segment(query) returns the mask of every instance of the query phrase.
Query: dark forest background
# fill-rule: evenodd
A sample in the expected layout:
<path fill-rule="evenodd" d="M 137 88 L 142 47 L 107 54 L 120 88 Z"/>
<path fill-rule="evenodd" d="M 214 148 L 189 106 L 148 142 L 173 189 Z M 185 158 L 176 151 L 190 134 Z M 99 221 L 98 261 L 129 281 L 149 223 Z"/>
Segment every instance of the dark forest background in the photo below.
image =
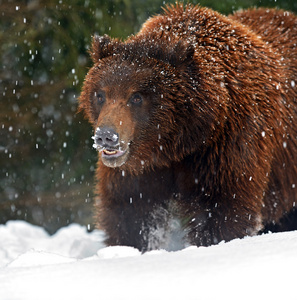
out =
<path fill-rule="evenodd" d="M 77 101 L 85 74 L 90 66 L 88 51 L 92 35 L 96 33 L 102 35 L 106 33 L 113 37 L 124 38 L 138 31 L 142 23 L 150 16 L 160 12 L 162 5 L 176 1 L 146 0 L 56 0 L 0 1 L 0 185 L 0 223 L 3 224 L 9 220 L 20 219 L 42 226 L 52 233 L 61 227 L 73 222 L 86 225 L 92 230 L 93 177 L 97 158 L 96 152 L 92 147 L 92 129 L 82 115 L 77 113 Z M 254 6 L 277 7 L 297 12 L 297 0 L 209 0 L 191 1 L 212 8 L 227 15 L 235 10 Z"/>

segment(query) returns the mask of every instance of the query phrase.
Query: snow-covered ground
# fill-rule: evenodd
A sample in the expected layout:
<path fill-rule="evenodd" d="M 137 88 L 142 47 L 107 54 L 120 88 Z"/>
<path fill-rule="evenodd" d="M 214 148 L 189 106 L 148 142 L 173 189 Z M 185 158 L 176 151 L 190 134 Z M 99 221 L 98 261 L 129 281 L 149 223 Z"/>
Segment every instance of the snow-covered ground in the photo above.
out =
<path fill-rule="evenodd" d="M 113 247 L 105 247 L 103 243 L 104 234 L 99 231 L 88 233 L 84 227 L 74 224 L 59 230 L 54 236 L 49 236 L 43 229 L 21 221 L 12 221 L 0 226 L 0 300 L 26 299 L 30 300 L 63 299 L 67 300 L 80 299 L 114 299 L 118 300 L 131 299 L 144 300 L 203 299 L 297 299 L 297 231 L 265 235 L 234 240 L 214 246 L 197 248 L 193 246 L 177 252 L 153 251 L 143 254 L 133 248 L 121 246 Z"/>

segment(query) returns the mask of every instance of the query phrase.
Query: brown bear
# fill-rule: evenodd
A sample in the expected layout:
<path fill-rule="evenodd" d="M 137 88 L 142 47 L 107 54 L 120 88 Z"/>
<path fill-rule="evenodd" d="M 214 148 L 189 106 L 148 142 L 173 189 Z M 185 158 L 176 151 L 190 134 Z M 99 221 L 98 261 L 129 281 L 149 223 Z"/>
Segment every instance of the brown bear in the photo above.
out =
<path fill-rule="evenodd" d="M 242 11 L 228 17 L 209 9 L 191 5 L 176 4 L 166 7 L 163 13 L 147 20 L 138 34 L 131 36 L 125 41 L 108 37 L 94 36 L 91 52 L 94 65 L 87 74 L 80 98 L 80 106 L 94 127 L 94 145 L 100 155 L 96 174 L 97 212 L 97 224 L 106 231 L 108 245 L 126 245 L 135 247 L 143 251 L 162 248 L 174 250 L 189 245 L 204 246 L 259 233 L 266 225 L 276 223 L 294 208 L 297 200 L 297 45 L 297 18 L 291 13 L 282 10 L 256 9 Z"/>

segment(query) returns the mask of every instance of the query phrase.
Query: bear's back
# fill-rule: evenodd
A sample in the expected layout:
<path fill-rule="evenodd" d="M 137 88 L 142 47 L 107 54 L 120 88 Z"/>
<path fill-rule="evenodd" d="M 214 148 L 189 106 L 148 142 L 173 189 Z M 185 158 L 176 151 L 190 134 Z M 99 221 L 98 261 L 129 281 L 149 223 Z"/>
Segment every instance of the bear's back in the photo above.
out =
<path fill-rule="evenodd" d="M 181 40 L 186 40 L 192 44 L 196 48 L 200 46 L 209 46 L 219 43 L 224 39 L 228 40 L 234 34 L 234 29 L 241 30 L 241 26 L 236 24 L 223 15 L 206 7 L 194 6 L 190 4 L 186 5 L 180 4 L 167 6 L 163 13 L 148 19 L 143 25 L 137 36 L 138 38 L 143 37 L 149 37 L 153 39 L 165 39 L 178 41 Z"/>
<path fill-rule="evenodd" d="M 252 9 L 239 11 L 229 17 L 245 25 L 260 37 L 263 41 L 268 42 L 273 50 L 278 52 L 286 63 L 293 71 L 297 72 L 297 17 L 292 13 L 284 10 L 268 9 L 262 8 L 260 9 Z"/>

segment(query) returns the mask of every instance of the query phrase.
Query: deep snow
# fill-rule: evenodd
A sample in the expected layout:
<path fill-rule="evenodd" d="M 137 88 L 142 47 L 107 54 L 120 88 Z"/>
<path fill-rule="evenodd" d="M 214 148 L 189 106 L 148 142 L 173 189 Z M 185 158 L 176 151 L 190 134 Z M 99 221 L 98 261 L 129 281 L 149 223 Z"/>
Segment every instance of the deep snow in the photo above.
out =
<path fill-rule="evenodd" d="M 81 299 L 148 299 L 152 300 L 193 299 L 297 299 L 296 277 L 297 267 L 297 232 L 276 233 L 236 240 L 209 247 L 189 247 L 181 251 L 169 252 L 162 250 L 140 254 L 138 250 L 125 246 L 105 247 L 103 242 L 104 236 L 99 230 L 88 234 L 84 227 L 74 224 L 60 230 L 54 236 L 49 236 L 43 229 L 21 221 L 12 221 L 0 226 L 0 300 L 6 300 Z"/>

